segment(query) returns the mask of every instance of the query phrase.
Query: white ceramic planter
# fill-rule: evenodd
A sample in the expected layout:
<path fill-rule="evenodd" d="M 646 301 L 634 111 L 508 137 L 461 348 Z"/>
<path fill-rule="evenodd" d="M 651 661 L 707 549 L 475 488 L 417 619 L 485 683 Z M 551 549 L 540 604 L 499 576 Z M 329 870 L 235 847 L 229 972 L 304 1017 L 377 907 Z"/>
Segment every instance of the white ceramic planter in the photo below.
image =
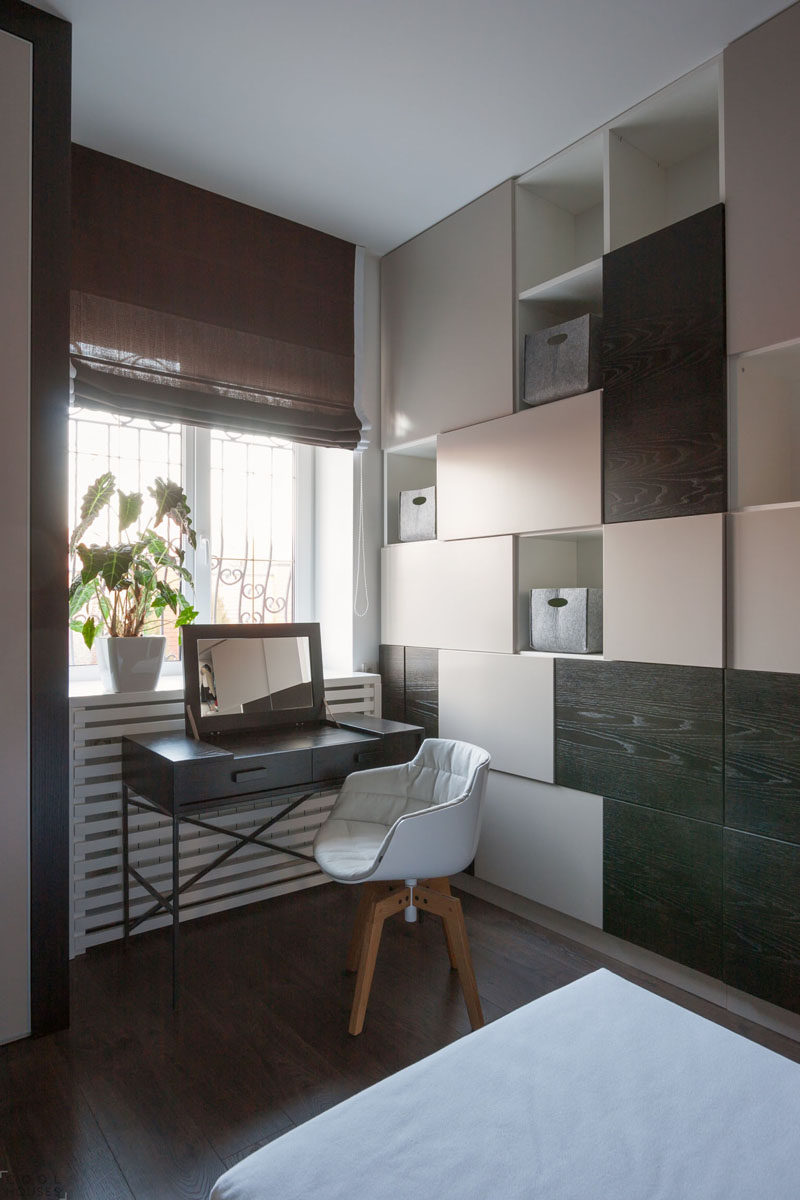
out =
<path fill-rule="evenodd" d="M 105 690 L 109 692 L 135 692 L 153 690 L 157 685 L 166 646 L 166 636 L 134 637 L 100 637 L 95 642 L 101 678 Z"/>

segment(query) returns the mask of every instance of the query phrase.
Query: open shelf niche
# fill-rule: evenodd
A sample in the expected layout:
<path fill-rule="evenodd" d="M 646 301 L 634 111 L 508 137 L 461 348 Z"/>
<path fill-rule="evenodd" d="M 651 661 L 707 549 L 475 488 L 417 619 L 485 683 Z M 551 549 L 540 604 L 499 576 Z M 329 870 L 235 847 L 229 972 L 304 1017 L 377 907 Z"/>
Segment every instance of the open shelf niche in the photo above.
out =
<path fill-rule="evenodd" d="M 610 123 L 608 153 L 607 244 L 610 251 L 719 203 L 722 194 L 719 143 L 719 64 L 715 60 L 694 70 Z"/>
<path fill-rule="evenodd" d="M 605 247 L 604 162 L 604 131 L 595 132 L 520 177 L 516 192 L 516 272 L 518 291 L 518 371 L 517 408 L 523 408 L 525 336 L 589 313 L 602 313 L 602 257 Z"/>
<path fill-rule="evenodd" d="M 730 508 L 741 509 L 771 505 L 800 503 L 800 341 L 743 355 L 733 361 L 730 495 Z"/>
<path fill-rule="evenodd" d="M 384 541 L 386 545 L 400 543 L 399 522 L 400 492 L 436 486 L 436 436 L 386 451 L 384 466 L 384 495 L 385 499 L 384 530 Z"/>
<path fill-rule="evenodd" d="M 532 650 L 530 642 L 530 619 L 529 592 L 535 588 L 603 587 L 603 528 L 592 528 L 519 536 L 516 540 L 516 620 L 515 647 L 518 653 L 532 656 L 561 657 L 550 652 Z M 579 654 L 574 657 L 598 659 L 602 658 L 602 654 Z"/>
<path fill-rule="evenodd" d="M 520 294 L 537 285 L 564 275 L 601 257 L 604 250 L 604 170 L 603 135 L 599 132 L 589 135 L 519 178 L 516 196 L 517 284 Z"/>

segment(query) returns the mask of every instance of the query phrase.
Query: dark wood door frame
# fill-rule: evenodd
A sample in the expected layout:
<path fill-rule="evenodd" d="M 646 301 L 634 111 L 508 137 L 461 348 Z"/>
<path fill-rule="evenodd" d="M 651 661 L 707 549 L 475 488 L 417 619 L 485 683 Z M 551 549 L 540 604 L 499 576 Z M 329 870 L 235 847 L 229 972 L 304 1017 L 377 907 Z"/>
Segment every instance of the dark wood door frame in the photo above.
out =
<path fill-rule="evenodd" d="M 71 24 L 18 0 L 5 0 L 0 11 L 0 29 L 32 44 L 31 359 L 30 364 L 30 856 L 30 982 L 32 1034 L 42 1034 L 67 1026 L 69 1018 L 69 890 L 67 580 L 66 448 L 67 434 L 69 318 Z"/>

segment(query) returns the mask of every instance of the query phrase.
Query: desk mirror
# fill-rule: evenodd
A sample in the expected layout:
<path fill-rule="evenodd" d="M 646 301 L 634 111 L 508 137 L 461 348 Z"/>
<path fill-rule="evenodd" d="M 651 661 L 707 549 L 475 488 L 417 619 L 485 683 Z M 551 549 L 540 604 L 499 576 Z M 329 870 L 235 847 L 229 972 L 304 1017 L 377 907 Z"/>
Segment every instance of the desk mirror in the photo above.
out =
<path fill-rule="evenodd" d="M 184 628 L 184 676 L 186 703 L 191 712 L 199 734 L 287 725 L 319 719 L 323 716 L 324 692 L 319 628 L 318 624 L 288 624 L 284 625 L 245 625 L 189 626 Z M 187 731 L 193 732 L 187 714 Z"/>

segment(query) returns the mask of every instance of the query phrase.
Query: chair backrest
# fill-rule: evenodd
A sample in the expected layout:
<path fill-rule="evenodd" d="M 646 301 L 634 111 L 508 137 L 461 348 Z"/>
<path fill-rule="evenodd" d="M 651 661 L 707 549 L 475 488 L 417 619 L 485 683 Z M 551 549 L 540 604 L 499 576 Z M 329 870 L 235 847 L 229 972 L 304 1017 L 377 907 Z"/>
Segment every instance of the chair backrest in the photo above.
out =
<path fill-rule="evenodd" d="M 472 744 L 446 739 L 426 739 L 415 757 L 407 766 L 407 811 L 395 823 L 378 868 L 371 878 L 423 878 L 452 875 L 467 866 L 474 857 L 479 837 L 482 805 L 485 793 L 490 759 L 488 752 Z"/>

